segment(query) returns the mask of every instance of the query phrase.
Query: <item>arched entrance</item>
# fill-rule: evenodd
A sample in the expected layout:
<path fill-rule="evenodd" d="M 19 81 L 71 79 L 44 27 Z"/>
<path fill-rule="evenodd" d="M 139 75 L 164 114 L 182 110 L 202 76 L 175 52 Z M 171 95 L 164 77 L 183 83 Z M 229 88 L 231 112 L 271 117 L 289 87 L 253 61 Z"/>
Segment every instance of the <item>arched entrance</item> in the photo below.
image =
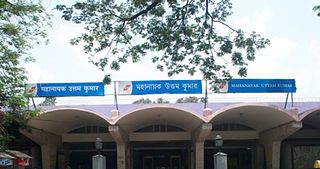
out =
<path fill-rule="evenodd" d="M 42 168 L 54 169 L 55 168 L 64 168 L 68 163 L 73 168 L 91 168 L 92 164 L 92 155 L 97 154 L 94 144 L 97 137 L 100 137 L 104 142 L 104 146 L 102 150 L 103 154 L 110 157 L 109 160 L 108 169 L 115 169 L 117 165 L 116 160 L 116 148 L 115 143 L 108 130 L 109 123 L 103 114 L 86 109 L 78 108 L 56 108 L 47 111 L 29 120 L 28 124 L 33 127 L 32 133 L 23 133 L 28 137 L 40 145 L 41 151 Z"/>
<path fill-rule="evenodd" d="M 301 122 L 302 120 L 303 127 L 295 133 L 286 139 L 282 144 L 282 156 L 284 159 L 282 164 L 282 168 L 287 169 L 291 168 L 292 169 L 314 168 L 313 167 L 315 160 L 319 160 L 320 158 L 319 154 L 320 148 L 320 107 L 314 109 L 303 112 L 300 116 Z"/>
<path fill-rule="evenodd" d="M 255 149 L 257 144 L 258 144 L 257 137 L 255 129 L 241 124 L 233 123 L 222 123 L 213 125 L 212 134 L 213 135 L 221 134 L 225 137 L 223 146 L 221 150 L 222 152 L 227 154 L 228 160 L 228 168 L 247 169 L 253 169 L 254 153 Z M 213 159 L 215 154 L 219 151 L 215 144 L 214 140 L 207 140 L 205 143 L 205 169 L 210 169 L 214 168 L 214 164 Z M 247 138 L 241 138 L 240 134 L 241 135 L 252 135 Z"/>
<path fill-rule="evenodd" d="M 97 155 L 97 151 L 95 148 L 95 142 L 94 142 L 97 137 L 101 138 L 103 142 L 103 146 L 100 152 L 102 155 L 106 157 L 106 169 L 117 169 L 117 159 L 116 145 L 110 136 L 109 132 L 107 127 L 99 126 L 84 126 L 82 127 L 76 128 L 64 134 L 63 135 L 63 145 L 58 151 L 58 157 L 62 155 L 64 159 L 58 159 L 58 164 L 60 160 L 64 161 L 72 168 L 90 169 L 92 166 L 92 156 Z"/>
<path fill-rule="evenodd" d="M 159 137 L 159 135 L 163 135 L 164 137 L 153 141 L 149 140 L 145 140 L 140 137 L 140 141 L 138 140 L 130 142 L 132 149 L 132 154 L 133 168 L 148 169 L 181 169 L 188 168 L 189 154 L 191 145 L 190 144 L 190 140 L 186 140 L 189 138 L 178 138 L 178 135 L 186 135 L 184 130 L 178 127 L 170 125 L 162 124 L 154 124 L 142 128 L 134 132 L 134 134 L 141 135 L 148 135 L 154 138 Z"/>
<path fill-rule="evenodd" d="M 193 159 L 191 155 L 192 147 L 192 134 L 203 122 L 203 120 L 195 114 L 182 109 L 166 106 L 161 106 L 157 105 L 134 111 L 119 119 L 116 123 L 117 125 L 121 126 L 125 133 L 127 133 L 129 138 L 130 160 L 130 165 L 134 169 L 186 169 L 191 168 Z"/>
<path fill-rule="evenodd" d="M 235 104 L 223 108 L 214 115 L 210 121 L 213 125 L 213 130 L 206 142 L 205 149 L 206 153 L 212 156 L 216 151 L 213 144 L 215 136 L 218 134 L 224 138 L 225 142 L 223 149 L 226 153 L 229 153 L 228 158 L 228 164 L 229 168 L 248 169 L 267 168 L 280 167 L 280 145 L 281 141 L 297 130 L 292 125 L 297 119 L 289 112 L 275 106 L 266 104 L 250 104 L 244 103 L 242 104 Z M 209 168 L 212 166 L 206 165 L 205 169 Z M 213 164 L 213 160 L 212 162 L 207 162 L 207 164 Z"/>

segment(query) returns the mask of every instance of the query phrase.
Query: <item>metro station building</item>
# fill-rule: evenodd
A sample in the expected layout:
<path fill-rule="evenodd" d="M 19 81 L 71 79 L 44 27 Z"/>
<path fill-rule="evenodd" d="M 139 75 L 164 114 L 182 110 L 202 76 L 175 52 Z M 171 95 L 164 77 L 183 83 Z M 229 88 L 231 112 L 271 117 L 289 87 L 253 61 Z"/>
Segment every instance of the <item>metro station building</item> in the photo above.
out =
<path fill-rule="evenodd" d="M 293 169 L 312 168 L 315 160 L 320 159 L 320 102 L 297 102 L 288 108 L 284 108 L 284 103 L 209 103 L 205 109 L 202 103 L 158 104 L 128 104 L 118 105 L 118 109 L 113 105 L 54 106 L 50 107 L 42 107 L 42 114 L 28 121 L 33 128 L 32 132 L 19 130 L 31 143 L 19 149 L 27 150 L 32 157 L 32 167 L 47 169 L 64 169 L 68 163 L 72 169 L 80 168 L 90 169 L 92 165 L 92 156 L 97 154 L 95 147 L 95 141 L 99 136 L 103 141 L 103 147 L 101 154 L 105 156 L 107 169 L 213 169 L 214 162 L 213 155 L 219 151 L 213 142 L 217 134 L 221 135 L 224 141 L 221 151 L 228 155 L 228 169 Z"/>

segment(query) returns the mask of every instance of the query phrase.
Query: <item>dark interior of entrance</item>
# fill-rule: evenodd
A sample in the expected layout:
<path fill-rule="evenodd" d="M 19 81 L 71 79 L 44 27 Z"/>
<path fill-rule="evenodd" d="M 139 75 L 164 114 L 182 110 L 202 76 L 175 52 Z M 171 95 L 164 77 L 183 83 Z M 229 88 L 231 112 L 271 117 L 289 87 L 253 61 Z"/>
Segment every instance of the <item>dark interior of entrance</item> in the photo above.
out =
<path fill-rule="evenodd" d="M 185 150 L 138 150 L 140 151 L 135 151 L 136 157 L 134 160 L 134 169 L 139 169 L 137 168 L 144 169 L 182 169 L 186 168 L 187 162 L 186 164 L 186 159 Z"/>
<path fill-rule="evenodd" d="M 227 156 L 228 169 L 253 169 L 253 159 L 252 161 L 253 155 L 253 147 L 256 143 L 256 140 L 241 140 L 243 141 L 238 140 L 234 141 L 226 140 L 225 142 L 224 140 L 224 145 L 220 151 L 228 155 Z M 213 169 L 214 167 L 214 154 L 215 154 L 219 151 L 215 146 L 213 141 L 206 141 L 205 143 L 204 160 L 204 169 Z"/>
<path fill-rule="evenodd" d="M 60 153 L 64 154 L 65 158 L 65 164 L 69 164 L 72 169 L 91 169 L 92 167 L 92 156 L 97 155 L 98 153 L 94 146 L 94 142 L 86 142 L 84 143 L 64 143 L 64 149 L 62 149 Z M 117 167 L 117 156 L 116 147 L 115 143 L 111 142 L 104 142 L 103 147 L 103 148 L 100 153 L 104 156 L 106 157 L 106 169 L 116 169 Z"/>
<path fill-rule="evenodd" d="M 180 144 L 177 142 L 164 142 L 162 143 L 153 143 L 152 145 L 148 145 L 148 143 L 144 144 L 144 146 L 142 146 L 135 144 L 134 148 L 133 149 L 133 157 L 132 161 L 133 169 L 184 169 L 188 168 L 188 147 L 186 143 L 180 142 Z"/>

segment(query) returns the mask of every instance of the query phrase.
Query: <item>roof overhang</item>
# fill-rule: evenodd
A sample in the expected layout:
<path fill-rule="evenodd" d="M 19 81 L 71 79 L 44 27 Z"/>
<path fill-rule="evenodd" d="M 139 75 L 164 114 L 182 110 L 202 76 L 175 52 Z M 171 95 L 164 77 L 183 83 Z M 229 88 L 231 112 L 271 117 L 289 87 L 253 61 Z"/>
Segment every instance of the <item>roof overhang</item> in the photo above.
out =
<path fill-rule="evenodd" d="M 320 107 L 316 108 L 315 108 L 302 113 L 302 116 L 301 114 L 300 119 L 303 123 L 304 124 L 315 127 L 315 128 L 320 129 Z"/>
<path fill-rule="evenodd" d="M 235 105 L 228 106 L 220 110 L 213 115 L 210 121 L 214 124 L 229 123 L 235 123 L 245 125 L 250 127 L 258 131 L 262 131 L 276 127 L 282 125 L 280 124 L 285 124 L 291 121 L 295 121 L 296 120 L 293 115 L 286 111 L 270 105 L 264 104 L 237 104 Z"/>
<path fill-rule="evenodd" d="M 133 132 L 143 127 L 154 124 L 168 124 L 176 126 L 188 131 L 192 132 L 193 131 L 204 122 L 196 113 L 181 109 L 167 106 L 151 106 L 149 107 L 140 109 L 129 113 L 119 119 L 116 123 L 117 124 L 122 127 L 122 129 L 129 133 Z"/>
<path fill-rule="evenodd" d="M 90 111 L 83 109 L 67 108 L 63 108 L 61 109 L 55 109 L 48 111 L 44 112 L 38 116 L 31 119 L 28 122 L 29 125 L 38 129 L 42 130 L 59 135 L 60 135 L 74 129 L 84 126 L 103 126 L 107 127 L 109 124 L 107 120 L 103 115 L 96 112 Z"/>

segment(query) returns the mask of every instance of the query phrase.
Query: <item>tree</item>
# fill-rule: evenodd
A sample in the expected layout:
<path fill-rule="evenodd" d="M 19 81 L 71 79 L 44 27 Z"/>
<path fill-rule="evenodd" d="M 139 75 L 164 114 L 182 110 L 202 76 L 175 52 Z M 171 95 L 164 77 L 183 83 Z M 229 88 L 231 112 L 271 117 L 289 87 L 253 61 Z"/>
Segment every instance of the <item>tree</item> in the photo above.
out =
<path fill-rule="evenodd" d="M 190 97 L 185 97 L 177 99 L 176 102 L 177 103 L 195 103 L 204 102 L 204 98 L 203 97 L 199 98 L 195 96 L 188 96 Z"/>
<path fill-rule="evenodd" d="M 55 106 L 57 98 L 55 97 L 46 97 L 44 101 L 39 104 L 39 106 Z"/>
<path fill-rule="evenodd" d="M 171 103 L 169 101 L 165 100 L 162 98 L 158 98 L 156 103 L 159 104 L 166 104 Z"/>
<path fill-rule="evenodd" d="M 320 5 L 318 5 L 314 7 L 313 10 L 317 12 L 319 13 L 316 15 L 320 16 Z"/>
<path fill-rule="evenodd" d="M 49 25 L 48 16 L 41 4 L 32 2 L 31 0 L 0 0 L 0 103 L 0 107 L 2 111 L 0 118 L 0 150 L 4 150 L 9 142 L 12 138 L 6 129 L 15 122 L 19 123 L 20 127 L 25 128 L 27 119 L 35 115 L 36 112 L 27 111 L 26 108 L 28 105 L 26 97 L 24 94 L 24 88 L 27 78 L 25 74 L 25 70 L 21 65 L 21 61 L 32 61 L 33 59 L 28 54 L 28 50 L 32 48 L 34 44 L 39 44 L 46 35 L 45 28 Z"/>
<path fill-rule="evenodd" d="M 139 62 L 143 57 L 153 55 L 150 57 L 160 71 L 167 71 L 168 77 L 185 71 L 192 75 L 197 72 L 201 72 L 204 79 L 210 80 L 210 82 L 219 82 L 223 79 L 228 79 L 237 74 L 241 76 L 246 76 L 248 62 L 254 60 L 256 51 L 265 47 L 269 44 L 269 40 L 261 37 L 258 33 L 254 32 L 248 33 L 240 29 L 234 28 L 227 24 L 227 17 L 231 15 L 232 3 L 228 0 L 131 0 L 127 1 L 103 0 L 87 0 L 83 2 L 77 2 L 73 5 L 69 7 L 65 5 L 58 5 L 57 9 L 62 12 L 62 19 L 85 25 L 85 32 L 70 41 L 72 45 L 77 45 L 84 44 L 84 49 L 85 53 L 90 54 L 89 60 L 103 71 L 109 67 L 114 70 L 119 70 L 122 64 L 129 62 L 127 61 Z M 231 71 L 234 69 L 238 70 L 235 72 Z M 108 75 L 106 79 L 109 79 L 110 75 Z"/>
<path fill-rule="evenodd" d="M 135 101 L 131 104 L 166 104 L 170 103 L 169 101 L 165 100 L 162 98 L 158 98 L 157 101 L 153 101 L 147 98 L 148 99 L 142 98 L 140 99 Z"/>
<path fill-rule="evenodd" d="M 153 102 L 149 99 L 146 99 L 142 98 L 140 99 L 135 101 L 131 104 L 150 104 Z"/>

